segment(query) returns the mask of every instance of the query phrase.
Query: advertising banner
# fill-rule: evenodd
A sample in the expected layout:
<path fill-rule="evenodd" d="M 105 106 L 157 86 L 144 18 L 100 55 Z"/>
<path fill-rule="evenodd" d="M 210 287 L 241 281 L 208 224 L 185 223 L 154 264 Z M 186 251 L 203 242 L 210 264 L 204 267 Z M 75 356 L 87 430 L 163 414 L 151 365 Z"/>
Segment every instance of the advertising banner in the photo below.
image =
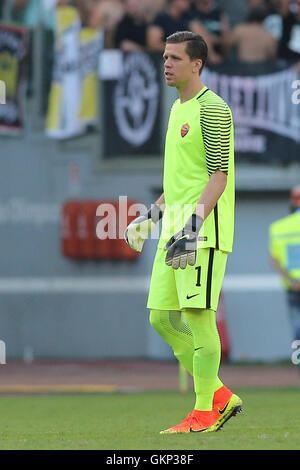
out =
<path fill-rule="evenodd" d="M 119 51 L 106 52 L 101 62 L 100 73 L 103 89 L 102 97 L 103 101 L 102 117 L 103 127 L 102 132 L 104 157 L 118 157 L 127 155 L 152 156 L 160 154 L 161 150 L 161 123 L 162 89 L 161 56 L 143 53 L 135 53 L 123 54 Z M 113 61 L 113 66 L 108 65 Z M 109 56 L 114 60 L 109 60 Z"/>
<path fill-rule="evenodd" d="M 82 28 L 80 18 L 76 8 L 69 6 L 57 8 L 55 51 L 55 56 L 52 85 L 49 98 L 46 132 L 49 137 L 60 139 L 65 139 L 79 136 L 85 133 L 88 126 L 97 124 L 98 98 L 98 85 L 97 70 L 99 56 L 104 38 L 101 32 L 88 28 Z"/>
<path fill-rule="evenodd" d="M 29 34 L 27 29 L 22 27 L 4 24 L 0 26 L 0 70 L 1 92 L 0 119 L 0 134 L 15 135 L 22 134 L 25 126 L 25 120 L 24 111 L 26 95 L 28 55 Z"/>
<path fill-rule="evenodd" d="M 229 105 L 233 113 L 235 128 L 235 138 L 236 160 L 276 161 L 289 162 L 299 160 L 300 126 L 300 78 L 294 66 L 279 62 L 271 64 L 246 64 L 236 63 L 223 65 L 214 70 L 204 68 L 203 75 L 203 82 L 212 90 L 219 94 Z"/>

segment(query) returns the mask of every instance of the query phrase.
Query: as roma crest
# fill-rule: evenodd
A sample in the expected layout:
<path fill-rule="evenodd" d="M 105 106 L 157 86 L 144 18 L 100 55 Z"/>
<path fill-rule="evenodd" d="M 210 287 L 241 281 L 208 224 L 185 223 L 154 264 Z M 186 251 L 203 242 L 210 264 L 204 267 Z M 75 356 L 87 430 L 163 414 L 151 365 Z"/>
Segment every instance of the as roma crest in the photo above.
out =
<path fill-rule="evenodd" d="M 187 135 L 190 129 L 190 128 L 189 124 L 184 124 L 181 129 L 181 136 L 184 137 Z"/>

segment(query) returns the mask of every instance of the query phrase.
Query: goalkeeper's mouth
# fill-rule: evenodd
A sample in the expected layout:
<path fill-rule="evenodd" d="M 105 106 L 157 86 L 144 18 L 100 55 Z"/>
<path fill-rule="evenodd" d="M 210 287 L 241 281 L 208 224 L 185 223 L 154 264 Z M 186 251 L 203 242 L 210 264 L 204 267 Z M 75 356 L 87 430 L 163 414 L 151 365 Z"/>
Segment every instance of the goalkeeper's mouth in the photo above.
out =
<path fill-rule="evenodd" d="M 171 73 L 166 71 L 165 74 L 165 76 L 167 79 L 172 77 L 175 75 Z"/>

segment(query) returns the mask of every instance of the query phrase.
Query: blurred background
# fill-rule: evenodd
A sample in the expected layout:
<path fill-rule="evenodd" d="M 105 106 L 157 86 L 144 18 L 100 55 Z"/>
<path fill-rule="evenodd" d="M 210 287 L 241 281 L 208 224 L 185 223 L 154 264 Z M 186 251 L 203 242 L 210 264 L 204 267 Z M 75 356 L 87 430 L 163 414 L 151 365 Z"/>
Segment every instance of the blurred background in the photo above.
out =
<path fill-rule="evenodd" d="M 282 279 L 270 262 L 269 225 L 290 213 L 290 190 L 300 182 L 300 2 L 285 0 L 73 0 L 1 0 L 0 5 L 0 80 L 5 83 L 6 101 L 0 105 L 0 240 L 1 252 L 0 275 L 1 310 L 0 315 L 0 339 L 5 342 L 7 363 L 18 360 L 30 363 L 43 360 L 173 360 L 172 352 L 150 326 L 146 307 L 147 293 L 157 240 L 146 241 L 142 255 L 137 255 L 120 240 L 99 240 L 95 235 L 97 223 L 96 208 L 101 202 L 113 204 L 118 215 L 121 195 L 129 206 L 133 201 L 150 206 L 162 191 L 164 138 L 171 106 L 177 95 L 176 90 L 168 89 L 164 83 L 162 54 L 165 38 L 177 30 L 189 29 L 204 35 L 209 45 L 209 60 L 203 75 L 203 82 L 229 102 L 235 119 L 236 145 L 236 222 L 234 250 L 229 259 L 218 315 L 223 351 L 223 361 L 231 364 L 250 363 L 291 363 L 292 343 L 295 338 Z M 300 259 L 293 270 L 299 274 Z"/>

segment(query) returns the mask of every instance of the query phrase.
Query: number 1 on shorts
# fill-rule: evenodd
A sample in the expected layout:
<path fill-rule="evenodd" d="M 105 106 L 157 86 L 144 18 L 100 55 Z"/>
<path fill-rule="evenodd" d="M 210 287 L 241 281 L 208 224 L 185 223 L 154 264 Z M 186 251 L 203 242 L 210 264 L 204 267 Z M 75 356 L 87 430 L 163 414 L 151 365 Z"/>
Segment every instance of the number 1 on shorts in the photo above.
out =
<path fill-rule="evenodd" d="M 197 274 L 197 281 L 196 285 L 197 287 L 201 287 L 201 266 L 199 266 L 194 269 L 198 271 Z"/>

